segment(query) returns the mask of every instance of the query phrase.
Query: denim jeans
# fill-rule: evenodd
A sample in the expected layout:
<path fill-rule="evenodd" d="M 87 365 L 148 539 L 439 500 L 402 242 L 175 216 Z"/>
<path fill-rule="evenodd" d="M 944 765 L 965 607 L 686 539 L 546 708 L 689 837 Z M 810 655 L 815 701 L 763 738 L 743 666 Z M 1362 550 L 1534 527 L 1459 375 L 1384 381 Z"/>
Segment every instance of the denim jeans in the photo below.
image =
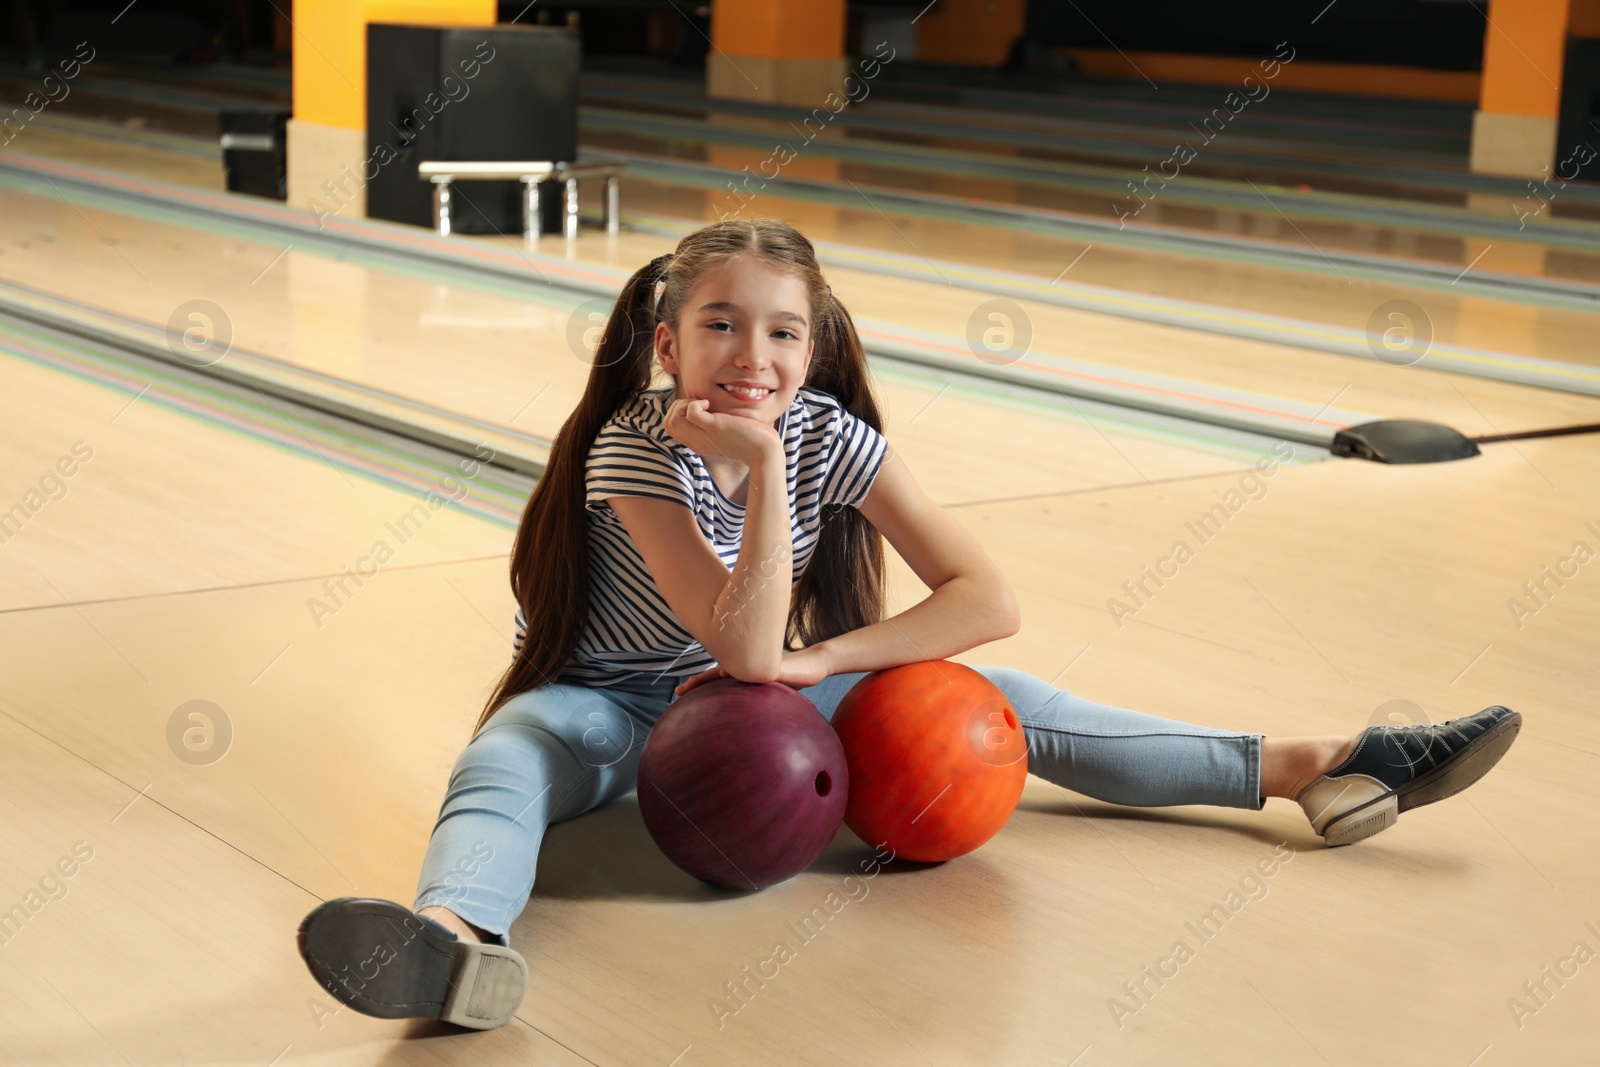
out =
<path fill-rule="evenodd" d="M 538 851 L 547 827 L 615 800 L 635 788 L 638 761 L 649 730 L 672 701 L 679 676 L 600 687 L 558 682 L 522 693 L 500 708 L 458 756 L 423 865 L 414 909 L 440 905 L 503 939 L 530 896 Z M 1000 689 L 1016 711 L 1026 738 L 1029 772 L 1078 793 L 1104 801 L 1131 806 L 1212 805 L 1260 809 L 1260 735 L 1212 729 L 1091 702 L 1012 668 L 974 667 Z M 830 720 L 841 699 L 864 673 L 834 675 L 800 691 Z"/>

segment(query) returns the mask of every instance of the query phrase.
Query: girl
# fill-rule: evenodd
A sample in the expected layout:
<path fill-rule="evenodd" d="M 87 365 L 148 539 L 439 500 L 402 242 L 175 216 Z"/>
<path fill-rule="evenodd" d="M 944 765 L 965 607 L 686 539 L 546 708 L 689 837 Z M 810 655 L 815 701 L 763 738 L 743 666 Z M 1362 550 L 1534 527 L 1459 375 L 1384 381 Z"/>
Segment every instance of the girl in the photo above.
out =
<path fill-rule="evenodd" d="M 929 499 L 883 437 L 862 345 L 849 315 L 825 283 L 809 241 L 782 221 L 729 220 L 700 229 L 629 278 L 606 325 L 581 403 L 562 428 L 524 514 L 511 557 L 511 585 L 519 605 L 517 652 L 454 768 L 412 905 L 350 897 L 321 904 L 300 926 L 299 947 L 314 977 L 344 1004 L 378 1017 L 436 1017 L 477 1029 L 504 1024 L 522 1003 L 528 970 L 506 936 L 530 895 L 544 830 L 631 791 L 644 739 L 675 696 L 712 677 L 787 683 L 828 715 L 866 671 L 951 657 L 1019 630 L 1018 605 L 1004 577 L 969 534 Z M 1025 728 L 1029 771 L 1088 796 L 1126 805 L 1212 804 L 1259 810 L 1268 796 L 1296 799 L 1329 846 L 1352 843 L 1393 825 L 1398 812 L 1450 796 L 1484 775 L 1515 739 L 1521 716 L 1499 706 L 1439 726 L 1371 727 L 1356 737 L 1272 738 L 1181 723 L 1080 699 L 1016 669 L 977 668 L 1004 692 Z M 884 536 L 931 591 L 918 605 L 884 619 Z M 651 389 L 656 360 L 672 384 Z"/>

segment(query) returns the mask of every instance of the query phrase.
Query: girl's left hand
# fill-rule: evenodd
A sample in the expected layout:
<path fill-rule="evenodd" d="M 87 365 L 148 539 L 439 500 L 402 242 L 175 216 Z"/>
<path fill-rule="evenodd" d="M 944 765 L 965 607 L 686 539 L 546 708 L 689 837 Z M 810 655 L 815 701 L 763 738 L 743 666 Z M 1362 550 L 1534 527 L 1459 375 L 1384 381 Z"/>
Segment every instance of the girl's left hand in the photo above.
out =
<path fill-rule="evenodd" d="M 819 644 L 797 651 L 784 653 L 780 665 L 780 672 L 775 681 L 799 690 L 819 683 L 832 673 L 827 665 L 825 653 Z M 680 696 L 700 684 L 720 678 L 731 677 L 723 666 L 719 665 L 687 679 L 675 688 L 675 695 Z"/>

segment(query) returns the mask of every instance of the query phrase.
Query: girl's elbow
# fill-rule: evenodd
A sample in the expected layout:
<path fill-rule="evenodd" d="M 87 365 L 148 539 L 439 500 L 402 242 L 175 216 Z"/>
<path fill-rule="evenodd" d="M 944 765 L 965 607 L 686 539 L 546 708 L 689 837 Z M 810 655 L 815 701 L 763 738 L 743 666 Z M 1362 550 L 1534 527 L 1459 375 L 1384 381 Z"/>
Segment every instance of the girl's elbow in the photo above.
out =
<path fill-rule="evenodd" d="M 756 684 L 776 682 L 779 678 L 781 673 L 776 663 L 768 667 L 749 672 L 747 677 L 741 680 Z"/>
<path fill-rule="evenodd" d="M 1019 603 L 1013 591 L 1007 586 L 1004 590 L 996 607 L 996 626 L 998 630 L 998 638 L 1010 637 L 1020 632 L 1022 621 Z"/>
<path fill-rule="evenodd" d="M 729 675 L 737 680 L 752 683 L 763 683 L 777 680 L 781 672 L 781 655 L 754 655 L 746 654 L 741 651 L 728 651 L 725 657 L 719 657 L 718 662 Z"/>
<path fill-rule="evenodd" d="M 725 668 L 732 677 L 743 682 L 758 684 L 777 681 L 781 672 L 781 665 L 777 659 L 741 662 L 731 666 L 724 664 Z"/>
<path fill-rule="evenodd" d="M 1008 638 L 1020 632 L 1022 625 L 1020 611 L 1013 605 L 1003 619 L 999 637 Z"/>

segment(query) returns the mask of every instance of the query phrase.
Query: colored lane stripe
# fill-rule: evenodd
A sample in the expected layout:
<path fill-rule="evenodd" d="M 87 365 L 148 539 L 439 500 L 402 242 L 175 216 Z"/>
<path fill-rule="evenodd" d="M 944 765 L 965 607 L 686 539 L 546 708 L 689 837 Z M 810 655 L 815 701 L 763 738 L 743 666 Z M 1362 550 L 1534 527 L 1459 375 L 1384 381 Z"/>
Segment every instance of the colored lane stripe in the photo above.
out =
<path fill-rule="evenodd" d="M 353 239 L 389 252 L 398 244 L 446 261 L 492 261 L 498 270 L 507 270 L 536 291 L 551 292 L 550 288 L 536 284 L 523 265 L 496 252 L 483 243 L 454 240 L 389 223 L 332 220 Z M 321 237 L 312 218 L 296 210 L 250 198 L 231 197 L 115 175 L 107 184 L 147 203 L 170 207 L 171 200 L 195 205 L 227 217 L 242 214 L 255 217 L 276 228 L 285 221 L 291 230 Z M 614 296 L 626 276 L 620 270 L 574 269 L 565 261 L 539 255 L 536 264 L 580 291 Z M 40 165 L 0 164 L 0 172 L 8 170 L 30 177 L 30 171 L 45 171 L 92 190 L 99 185 L 100 171 L 52 162 Z M 208 216 L 190 214 L 174 219 L 180 224 L 204 230 L 217 228 Z M 1125 380 L 1113 387 L 1125 390 L 1133 397 L 1158 395 L 1149 385 Z M 1202 410 L 1213 410 L 1224 425 L 1237 425 L 1227 418 L 1228 404 L 1201 400 Z M 909 348 L 930 348 L 926 341 L 902 332 L 900 343 Z M 1104 367 L 1100 372 L 1106 381 L 1118 381 L 1113 367 Z M 109 199 L 107 210 L 126 212 L 126 206 Z M 1304 420 L 1290 413 L 1280 421 L 1288 426 Z M 979 361 L 973 360 L 972 373 L 986 373 Z M 1265 396 L 1258 406 L 1270 412 L 1272 405 Z M 954 344 L 945 343 L 945 351 L 965 351 Z M 1261 426 L 1252 424 L 1245 429 L 1261 433 Z M 242 201 L 245 211 L 236 211 L 234 206 Z M 1309 443 L 1326 444 L 1321 438 Z"/>
<path fill-rule="evenodd" d="M 137 395 L 187 416 L 280 447 L 301 456 L 326 459 L 387 486 L 421 494 L 440 491 L 440 478 L 455 471 L 451 465 L 428 466 L 412 456 L 384 448 L 378 441 L 336 434 L 312 422 L 296 423 L 296 433 L 274 426 L 264 405 L 255 408 L 215 389 L 210 379 L 165 374 L 141 361 L 120 360 L 72 343 L 41 345 L 24 341 L 0 327 L 0 350 L 39 366 L 45 366 L 128 395 Z M 506 528 L 517 526 L 523 501 L 517 488 L 480 477 L 472 481 L 472 493 L 456 501 L 463 510 Z"/>

